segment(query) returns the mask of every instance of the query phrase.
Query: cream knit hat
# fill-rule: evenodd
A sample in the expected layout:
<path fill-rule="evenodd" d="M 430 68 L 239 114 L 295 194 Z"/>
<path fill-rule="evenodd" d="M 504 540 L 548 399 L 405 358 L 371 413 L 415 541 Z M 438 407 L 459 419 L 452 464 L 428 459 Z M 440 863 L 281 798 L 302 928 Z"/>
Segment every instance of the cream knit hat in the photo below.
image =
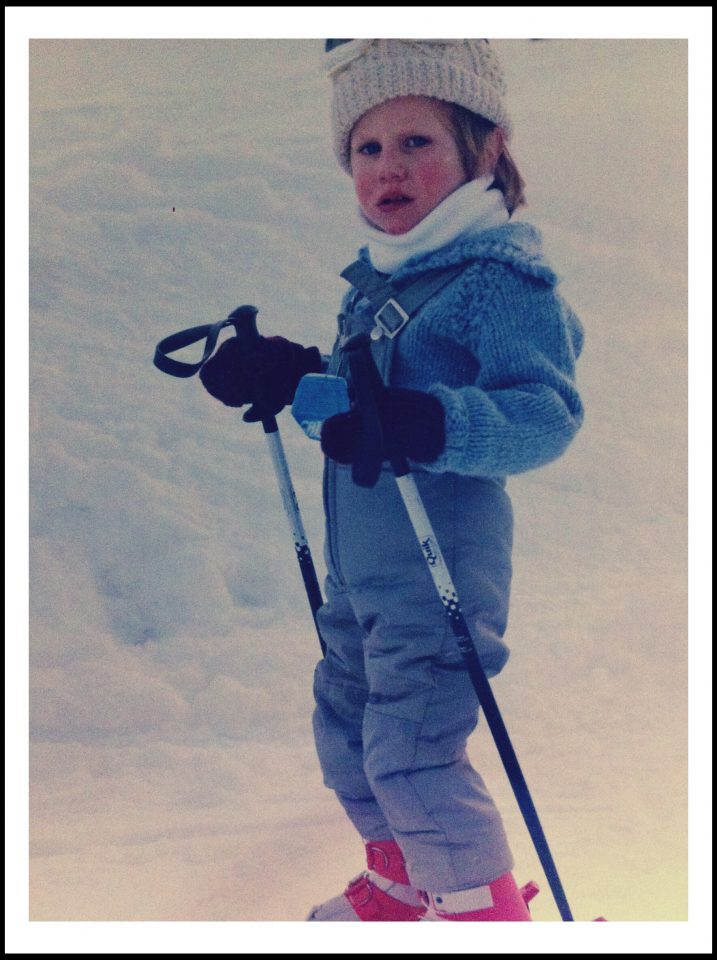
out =
<path fill-rule="evenodd" d="M 383 102 L 400 96 L 413 95 L 427 96 L 458 104 L 496 124 L 510 137 L 511 125 L 504 102 L 506 87 L 501 66 L 488 40 L 450 40 L 374 39 L 370 40 L 326 41 L 326 65 L 332 84 L 332 119 L 334 150 L 341 166 L 350 173 L 349 152 L 350 133 L 357 120 L 369 109 Z"/>

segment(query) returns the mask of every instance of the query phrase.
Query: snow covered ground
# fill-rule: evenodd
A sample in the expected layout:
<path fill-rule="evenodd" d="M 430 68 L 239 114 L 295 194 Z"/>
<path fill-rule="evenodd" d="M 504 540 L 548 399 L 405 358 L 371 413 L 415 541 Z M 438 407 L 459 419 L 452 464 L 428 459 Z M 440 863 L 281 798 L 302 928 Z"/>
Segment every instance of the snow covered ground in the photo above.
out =
<path fill-rule="evenodd" d="M 155 343 L 176 330 L 221 319 L 241 302 L 258 305 L 260 329 L 329 348 L 342 281 L 338 276 L 359 242 L 350 182 L 333 161 L 318 40 L 86 39 L 70 32 L 30 43 L 30 838 L 28 936 L 73 937 L 106 953 L 125 937 L 141 951 L 266 952 L 290 941 L 286 952 L 335 952 L 330 935 L 303 924 L 209 924 L 205 921 L 302 921 L 310 905 L 336 893 L 361 867 L 361 845 L 321 780 L 311 738 L 311 679 L 318 648 L 262 431 L 211 399 L 196 380 L 169 379 L 151 366 Z M 532 953 L 556 930 L 579 952 L 583 941 L 629 951 L 636 928 L 642 944 L 660 920 L 654 951 L 688 933 L 687 358 L 687 41 L 668 39 L 496 40 L 507 73 L 515 132 L 513 152 L 528 182 L 528 219 L 537 224 L 587 333 L 578 381 L 586 404 L 586 427 L 561 461 L 509 483 L 516 513 L 515 577 L 509 634 L 512 662 L 493 684 L 577 920 L 606 915 L 613 925 L 533 926 Z M 486 728 L 472 739 L 470 750 L 504 813 L 521 882 L 534 877 L 543 887 L 532 912 L 536 921 L 560 918 Z M 284 413 L 279 423 L 315 561 L 322 574 L 321 453 Z M 519 950 L 526 933 L 481 932 L 468 949 Z M 711 631 L 693 621 L 691 639 L 697 695 Z M 693 771 L 695 816 L 710 808 L 703 768 Z M 450 951 L 425 930 L 415 952 Z M 412 935 L 403 928 L 382 933 L 382 951 Z M 372 926 L 356 934 L 355 949 L 375 949 Z M 469 12 L 464 36 L 482 32 Z"/>

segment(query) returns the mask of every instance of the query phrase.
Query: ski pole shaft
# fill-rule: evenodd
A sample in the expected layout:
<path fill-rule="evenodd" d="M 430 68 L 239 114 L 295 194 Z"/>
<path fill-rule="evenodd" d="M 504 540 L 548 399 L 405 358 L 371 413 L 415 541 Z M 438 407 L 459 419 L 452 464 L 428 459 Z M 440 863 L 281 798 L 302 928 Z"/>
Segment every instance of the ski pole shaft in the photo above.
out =
<path fill-rule="evenodd" d="M 425 509 L 414 478 L 400 461 L 394 468 L 397 484 L 425 560 L 450 623 L 451 627 L 493 737 L 510 783 L 554 897 L 562 920 L 572 921 L 573 917 L 534 803 L 494 695 L 477 653 L 461 608 L 459 598 Z"/>
<path fill-rule="evenodd" d="M 297 499 L 275 416 L 262 417 L 262 426 L 267 439 L 270 454 L 283 505 L 289 524 L 299 566 L 323 656 L 326 652 L 326 646 L 321 634 L 317 618 L 318 609 L 324 604 L 313 560 L 303 524 Z M 256 323 L 257 308 L 248 305 L 237 308 L 229 317 L 241 342 L 249 351 L 259 338 Z"/>
<path fill-rule="evenodd" d="M 324 604 L 308 542 L 305 532 L 296 496 L 291 479 L 278 428 L 274 430 L 268 430 L 264 426 L 270 453 L 284 508 L 290 527 L 299 566 L 322 652 L 325 656 L 326 648 L 317 619 L 318 610 Z"/>

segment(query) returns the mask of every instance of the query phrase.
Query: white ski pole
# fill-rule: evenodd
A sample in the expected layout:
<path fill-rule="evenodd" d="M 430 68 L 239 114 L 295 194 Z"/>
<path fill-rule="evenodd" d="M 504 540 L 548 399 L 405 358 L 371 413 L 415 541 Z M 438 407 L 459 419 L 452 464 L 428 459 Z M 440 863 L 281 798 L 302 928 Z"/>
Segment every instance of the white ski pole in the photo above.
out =
<path fill-rule="evenodd" d="M 221 330 L 230 325 L 234 326 L 238 338 L 246 345 L 247 351 L 251 351 L 259 336 L 256 325 L 257 307 L 244 305 L 235 309 L 226 319 L 211 325 L 204 325 L 181 331 L 162 340 L 155 349 L 154 365 L 164 372 L 176 377 L 189 377 L 198 372 L 211 355 Z M 324 604 L 284 450 L 275 416 L 271 415 L 261 419 L 262 425 L 267 438 L 271 458 L 283 505 L 289 524 L 296 554 L 322 652 L 326 654 L 326 647 L 319 628 L 316 612 Z M 206 340 L 202 359 L 196 363 L 188 363 L 171 358 L 168 354 L 200 341 Z"/>
<path fill-rule="evenodd" d="M 555 900 L 562 920 L 572 921 L 573 917 L 526 781 L 461 608 L 459 598 L 406 458 L 396 458 L 390 461 L 397 484 L 423 555 L 446 614 L 484 714 Z M 357 405 L 361 414 L 362 438 L 358 459 L 354 464 L 353 479 L 359 486 L 375 486 L 382 464 L 383 437 L 375 396 L 384 386 L 372 356 L 368 334 L 358 334 L 346 343 Z"/>

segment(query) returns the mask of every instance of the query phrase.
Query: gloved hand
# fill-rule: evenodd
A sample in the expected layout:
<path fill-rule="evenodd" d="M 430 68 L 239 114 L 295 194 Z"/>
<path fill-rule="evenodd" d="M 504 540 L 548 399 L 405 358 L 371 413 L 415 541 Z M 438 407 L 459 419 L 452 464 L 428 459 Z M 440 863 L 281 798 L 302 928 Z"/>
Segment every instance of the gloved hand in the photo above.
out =
<path fill-rule="evenodd" d="M 394 457 L 405 457 L 418 462 L 431 462 L 439 456 L 445 445 L 445 415 L 443 407 L 439 400 L 431 394 L 407 389 L 386 387 L 377 395 L 376 400 L 383 436 L 382 460 L 388 460 Z M 329 417 L 322 426 L 321 447 L 326 456 L 342 464 L 351 464 L 355 461 L 359 447 L 361 428 L 360 414 L 356 409 Z"/>
<path fill-rule="evenodd" d="M 236 337 L 226 340 L 200 370 L 199 377 L 208 392 L 227 406 L 240 407 L 249 403 L 254 405 L 243 415 L 244 422 L 255 422 L 274 415 L 292 401 L 299 381 L 307 373 L 320 373 L 322 368 L 322 359 L 317 347 L 306 348 L 279 336 L 261 337 L 248 347 Z"/>

